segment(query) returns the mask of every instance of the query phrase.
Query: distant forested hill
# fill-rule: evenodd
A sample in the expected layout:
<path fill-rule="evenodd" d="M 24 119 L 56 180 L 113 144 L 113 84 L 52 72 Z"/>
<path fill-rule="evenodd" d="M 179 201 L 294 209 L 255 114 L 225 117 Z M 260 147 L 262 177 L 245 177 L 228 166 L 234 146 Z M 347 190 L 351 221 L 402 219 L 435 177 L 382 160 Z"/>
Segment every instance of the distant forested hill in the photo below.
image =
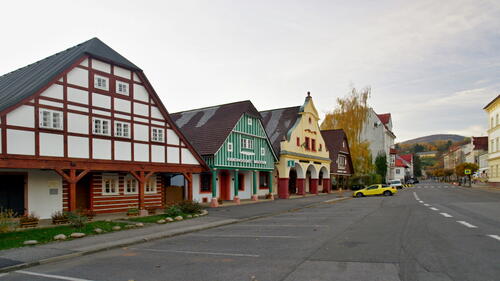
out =
<path fill-rule="evenodd" d="M 443 141 L 447 142 L 449 140 L 454 143 L 454 142 L 458 142 L 463 141 L 466 137 L 460 135 L 452 134 L 437 134 L 433 135 L 425 136 L 409 140 L 399 143 L 400 145 L 403 144 L 408 145 L 406 144 L 426 143 L 430 143 L 434 142 Z"/>

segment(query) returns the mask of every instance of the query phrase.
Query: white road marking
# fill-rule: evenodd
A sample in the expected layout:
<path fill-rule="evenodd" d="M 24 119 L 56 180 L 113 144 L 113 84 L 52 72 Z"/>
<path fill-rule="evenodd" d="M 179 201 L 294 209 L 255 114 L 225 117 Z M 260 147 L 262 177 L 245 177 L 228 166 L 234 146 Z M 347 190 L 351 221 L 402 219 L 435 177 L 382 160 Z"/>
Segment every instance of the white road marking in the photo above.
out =
<path fill-rule="evenodd" d="M 430 207 L 431 210 L 437 211 L 440 210 L 434 207 Z"/>
<path fill-rule="evenodd" d="M 27 271 L 20 270 L 18 271 L 14 271 L 17 273 L 28 275 L 43 277 L 51 278 L 55 279 L 73 281 L 92 281 L 87 279 L 76 278 L 64 276 L 57 275 L 45 274 Z"/>
<path fill-rule="evenodd" d="M 252 227 L 256 226 L 263 227 L 329 227 L 329 225 L 312 225 L 294 224 L 236 224 L 239 226 L 243 226 Z"/>
<path fill-rule="evenodd" d="M 449 217 L 448 218 L 450 217 L 454 217 L 446 213 L 439 213 L 445 217 Z"/>
<path fill-rule="evenodd" d="M 500 236 L 498 235 L 486 235 L 492 238 L 500 241 Z"/>
<path fill-rule="evenodd" d="M 425 204 L 423 205 L 429 207 L 431 205 L 427 204 Z"/>
<path fill-rule="evenodd" d="M 146 249 L 130 248 L 128 249 L 156 252 L 176 253 L 193 254 L 215 255 L 222 256 L 229 256 L 250 257 L 260 257 L 259 255 L 249 254 L 230 253 L 212 252 L 205 252 L 193 251 L 173 250 L 168 250 L 150 249 Z"/>
<path fill-rule="evenodd" d="M 283 236 L 263 235 L 229 235 L 209 234 L 192 234 L 189 236 L 208 237 L 215 237 L 234 238 L 275 238 L 292 239 L 296 239 L 300 237 L 296 236 Z"/>
<path fill-rule="evenodd" d="M 475 226 L 467 222 L 463 221 L 456 221 L 459 223 L 467 227 L 472 228 L 477 228 L 477 226 Z"/>
<path fill-rule="evenodd" d="M 420 201 L 418 202 L 423 204 L 425 202 L 420 200 Z"/>

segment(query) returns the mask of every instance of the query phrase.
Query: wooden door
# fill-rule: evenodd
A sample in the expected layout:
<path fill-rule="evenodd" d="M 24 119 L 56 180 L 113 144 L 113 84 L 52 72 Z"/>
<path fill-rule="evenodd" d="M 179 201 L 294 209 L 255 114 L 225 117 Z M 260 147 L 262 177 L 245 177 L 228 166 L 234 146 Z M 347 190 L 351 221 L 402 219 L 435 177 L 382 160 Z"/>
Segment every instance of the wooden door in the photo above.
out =
<path fill-rule="evenodd" d="M 76 206 L 77 210 L 86 210 L 90 209 L 90 193 L 91 185 L 90 187 L 91 180 L 91 176 L 87 175 L 77 182 L 76 187 Z"/>
<path fill-rule="evenodd" d="M 221 171 L 220 174 L 220 196 L 222 200 L 230 200 L 230 176 L 228 171 Z"/>

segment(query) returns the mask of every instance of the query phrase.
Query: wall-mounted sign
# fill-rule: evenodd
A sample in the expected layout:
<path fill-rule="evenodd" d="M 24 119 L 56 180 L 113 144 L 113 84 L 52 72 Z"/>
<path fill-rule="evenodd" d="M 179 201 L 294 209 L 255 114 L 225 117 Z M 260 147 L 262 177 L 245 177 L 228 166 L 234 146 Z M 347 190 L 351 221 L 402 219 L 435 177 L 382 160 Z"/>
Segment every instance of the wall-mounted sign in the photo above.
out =
<path fill-rule="evenodd" d="M 295 160 L 288 160 L 287 163 L 287 167 L 295 167 Z"/>
<path fill-rule="evenodd" d="M 266 165 L 267 163 L 267 161 L 260 160 L 242 159 L 230 157 L 226 159 L 228 160 L 226 161 L 233 162 L 243 163 L 252 164 L 252 163 L 255 164 Z"/>

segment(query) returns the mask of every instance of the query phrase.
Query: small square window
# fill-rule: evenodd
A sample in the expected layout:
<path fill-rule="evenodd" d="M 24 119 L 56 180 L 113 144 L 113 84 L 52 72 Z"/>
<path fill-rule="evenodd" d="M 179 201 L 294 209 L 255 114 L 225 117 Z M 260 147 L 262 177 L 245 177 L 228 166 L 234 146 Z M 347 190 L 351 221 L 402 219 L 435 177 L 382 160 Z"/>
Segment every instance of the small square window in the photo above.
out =
<path fill-rule="evenodd" d="M 146 183 L 145 188 L 145 193 L 156 193 L 157 191 L 157 185 L 156 176 L 154 175 L 152 175 Z"/>
<path fill-rule="evenodd" d="M 152 141 L 159 142 L 164 142 L 164 129 L 158 128 L 152 128 L 152 135 L 151 137 Z"/>
<path fill-rule="evenodd" d="M 62 130 L 63 128 L 63 117 L 62 112 L 43 109 L 40 109 L 40 124 L 39 124 L 41 128 L 52 129 Z"/>
<path fill-rule="evenodd" d="M 227 149 L 228 152 L 233 152 L 233 143 L 232 142 L 228 142 Z"/>
<path fill-rule="evenodd" d="M 261 156 L 265 156 L 266 152 L 265 148 L 262 147 L 261 150 Z"/>
<path fill-rule="evenodd" d="M 106 119 L 96 118 L 94 118 L 93 121 L 93 133 L 97 135 L 110 135 L 110 121 Z"/>
<path fill-rule="evenodd" d="M 251 117 L 250 119 L 249 117 L 247 121 L 249 126 L 252 126 L 252 122 L 253 124 Z"/>
<path fill-rule="evenodd" d="M 118 137 L 123 137 L 128 138 L 130 137 L 129 132 L 130 124 L 125 122 L 120 122 L 116 121 L 115 124 L 115 136 Z"/>
<path fill-rule="evenodd" d="M 118 81 L 116 83 L 116 93 L 121 94 L 128 95 L 129 93 L 129 84 L 124 82 Z"/>
<path fill-rule="evenodd" d="M 138 192 L 138 183 L 136 179 L 132 176 L 131 175 L 127 175 L 124 180 L 124 186 L 125 184 L 124 193 L 127 194 L 137 194 Z"/>
<path fill-rule="evenodd" d="M 118 176 L 103 176 L 102 179 L 102 194 L 105 195 L 117 195 L 119 194 L 118 185 Z"/>
<path fill-rule="evenodd" d="M 109 88 L 109 82 L 108 84 L 109 79 L 105 77 L 96 75 L 94 77 L 94 88 L 99 88 L 97 89 L 106 90 L 106 92 Z"/>

